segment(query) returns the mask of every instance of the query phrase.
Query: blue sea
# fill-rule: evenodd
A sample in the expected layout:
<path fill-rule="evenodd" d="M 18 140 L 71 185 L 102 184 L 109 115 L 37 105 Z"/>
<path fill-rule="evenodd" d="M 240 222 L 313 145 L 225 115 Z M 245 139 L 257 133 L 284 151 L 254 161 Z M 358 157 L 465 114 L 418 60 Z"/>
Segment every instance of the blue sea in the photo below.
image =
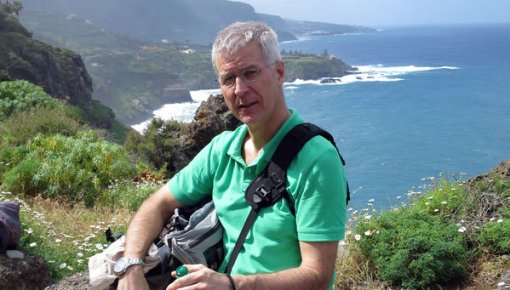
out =
<path fill-rule="evenodd" d="M 358 74 L 340 78 L 333 84 L 322 84 L 317 80 L 300 80 L 284 85 L 288 106 L 293 107 L 308 121 L 316 123 L 332 133 L 347 163 L 346 170 L 352 193 L 351 207 L 355 210 L 365 208 L 368 202 L 383 210 L 398 205 L 410 191 L 418 191 L 433 178 L 437 180 L 443 175 L 466 178 L 486 172 L 505 159 L 510 159 L 510 24 L 465 25 L 400 27 L 386 27 L 375 33 L 326 36 L 302 37 L 295 41 L 281 43 L 281 49 L 320 54 L 326 51 L 358 69 Z M 154 114 L 163 117 L 186 120 L 191 118 L 197 103 L 189 104 L 169 104 Z M 193 99 L 198 102 L 213 91 L 192 92 Z"/>

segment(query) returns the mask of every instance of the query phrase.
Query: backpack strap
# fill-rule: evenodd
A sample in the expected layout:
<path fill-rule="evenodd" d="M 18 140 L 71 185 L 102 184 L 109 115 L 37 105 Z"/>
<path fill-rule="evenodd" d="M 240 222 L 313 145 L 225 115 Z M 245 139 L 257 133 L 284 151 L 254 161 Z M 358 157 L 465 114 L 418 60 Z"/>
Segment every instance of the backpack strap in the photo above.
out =
<path fill-rule="evenodd" d="M 244 224 L 229 260 L 225 269 L 225 273 L 230 274 L 232 268 L 243 245 L 249 231 L 256 219 L 259 211 L 264 208 L 274 204 L 281 198 L 285 198 L 292 214 L 295 215 L 295 209 L 294 202 L 286 189 L 287 170 L 291 162 L 297 154 L 308 141 L 315 136 L 321 135 L 332 143 L 339 152 L 332 136 L 328 132 L 313 124 L 309 123 L 303 123 L 296 126 L 286 134 L 276 149 L 270 161 L 259 176 L 250 184 L 246 191 L 245 196 L 247 202 L 252 208 Z M 347 203 L 350 198 L 349 191 L 347 185 Z M 345 161 L 339 153 L 342 164 L 345 165 Z"/>

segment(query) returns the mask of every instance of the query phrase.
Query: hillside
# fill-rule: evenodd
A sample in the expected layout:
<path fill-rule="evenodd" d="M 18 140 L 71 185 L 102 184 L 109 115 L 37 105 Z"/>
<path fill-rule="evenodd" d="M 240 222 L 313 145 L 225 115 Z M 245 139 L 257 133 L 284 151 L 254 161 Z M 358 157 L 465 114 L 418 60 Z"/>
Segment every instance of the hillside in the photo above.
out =
<path fill-rule="evenodd" d="M 17 18 L 7 13 L 0 6 L 0 81 L 13 80 L 26 80 L 43 88 L 45 92 L 55 98 L 65 100 L 72 105 L 79 107 L 86 120 L 93 126 L 110 130 L 115 127 L 119 135 L 114 139 L 121 140 L 128 130 L 116 121 L 112 110 L 92 98 L 92 80 L 80 55 L 73 51 L 52 46 L 44 42 L 32 38 L 30 32 L 18 22 Z"/>
<path fill-rule="evenodd" d="M 210 60 L 210 46 L 191 44 L 177 44 L 169 42 L 147 42 L 123 35 L 113 33 L 85 19 L 72 15 L 24 11 L 19 18 L 29 30 L 33 32 L 33 37 L 60 47 L 64 47 L 80 53 L 93 80 L 93 97 L 113 109 L 117 118 L 125 124 L 135 124 L 150 118 L 154 110 L 166 103 L 187 102 L 191 101 L 190 90 L 217 88 L 216 78 Z M 341 76 L 353 69 L 339 59 L 328 56 L 294 54 L 284 54 L 287 70 L 287 81 L 298 79 L 318 79 L 324 76 Z"/>
<path fill-rule="evenodd" d="M 26 12 L 41 11 L 71 15 L 86 19 L 108 31 L 146 41 L 160 41 L 164 39 L 172 42 L 202 44 L 206 45 L 212 42 L 218 30 L 233 22 L 250 20 L 267 22 L 276 30 L 282 41 L 294 39 L 296 35 L 308 34 L 310 22 L 305 26 L 298 22 L 284 19 L 278 16 L 256 13 L 252 6 L 245 3 L 222 0 L 152 0 L 148 1 L 120 0 L 111 0 L 107 1 L 97 0 L 22 0 Z M 313 23 L 315 30 L 319 30 L 325 33 L 342 33 L 369 32 L 374 30 L 369 28 L 351 25 L 342 25 L 319 23 Z"/>

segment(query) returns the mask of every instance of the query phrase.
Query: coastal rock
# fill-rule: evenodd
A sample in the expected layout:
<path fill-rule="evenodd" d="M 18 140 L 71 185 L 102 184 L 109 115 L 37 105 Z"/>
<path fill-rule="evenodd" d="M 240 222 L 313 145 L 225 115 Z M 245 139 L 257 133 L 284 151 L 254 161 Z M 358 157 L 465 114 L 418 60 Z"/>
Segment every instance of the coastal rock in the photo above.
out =
<path fill-rule="evenodd" d="M 468 183 L 473 184 L 471 183 L 479 181 L 481 180 L 492 174 L 497 174 L 506 179 L 510 179 L 510 160 L 503 160 L 494 168 L 488 172 L 474 177 L 468 180 Z"/>
<path fill-rule="evenodd" d="M 510 160 L 505 160 L 501 162 L 500 163 L 495 169 L 495 170 L 501 177 L 506 178 L 510 178 Z"/>
<path fill-rule="evenodd" d="M 179 137 L 180 145 L 172 155 L 176 158 L 170 162 L 169 167 L 171 169 L 179 170 L 186 166 L 199 151 L 207 144 L 211 141 L 213 137 L 225 130 L 233 130 L 241 124 L 228 109 L 221 94 L 214 96 L 210 96 L 204 103 L 203 101 L 197 110 L 194 119 L 187 128 L 185 132 Z"/>
<path fill-rule="evenodd" d="M 51 284 L 51 278 L 49 269 L 42 258 L 31 254 L 25 253 L 21 255 L 14 255 L 0 254 L 0 281 L 1 289 L 33 290 L 38 289 L 45 289 L 45 287 Z M 66 288 L 70 290 L 74 288 Z"/>

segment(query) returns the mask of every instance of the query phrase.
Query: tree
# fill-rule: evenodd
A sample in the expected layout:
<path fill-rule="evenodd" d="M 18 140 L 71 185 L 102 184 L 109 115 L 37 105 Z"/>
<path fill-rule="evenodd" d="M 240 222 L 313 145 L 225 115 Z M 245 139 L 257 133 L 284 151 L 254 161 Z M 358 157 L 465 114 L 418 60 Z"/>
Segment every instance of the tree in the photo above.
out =
<path fill-rule="evenodd" d="M 0 9 L 1 9 L 10 14 L 15 14 L 17 17 L 23 8 L 23 4 L 20 1 L 16 0 L 11 3 L 7 0 L 3 3 L 0 2 Z"/>

